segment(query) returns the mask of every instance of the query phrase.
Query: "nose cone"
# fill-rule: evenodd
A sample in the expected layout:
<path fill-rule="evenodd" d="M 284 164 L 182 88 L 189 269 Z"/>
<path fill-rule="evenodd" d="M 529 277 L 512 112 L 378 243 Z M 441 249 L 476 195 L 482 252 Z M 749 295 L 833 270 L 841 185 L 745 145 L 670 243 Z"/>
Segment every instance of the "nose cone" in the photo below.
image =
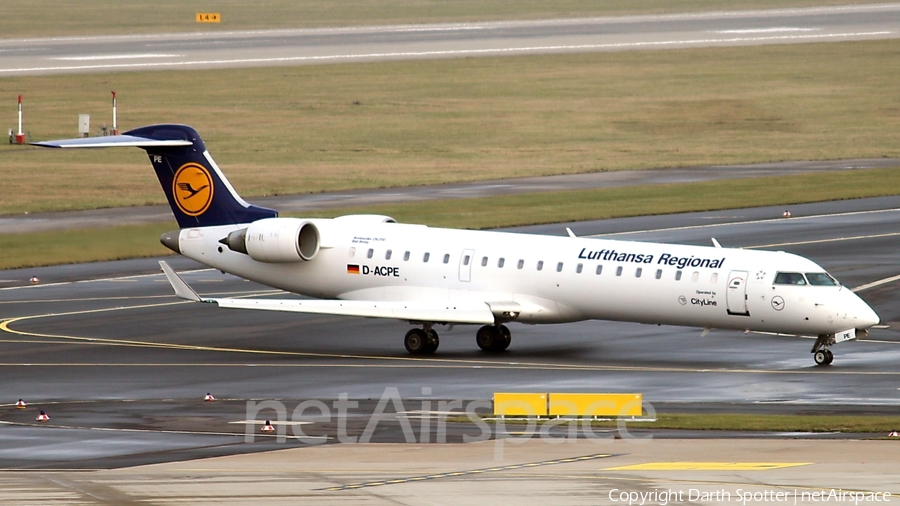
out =
<path fill-rule="evenodd" d="M 858 329 L 866 329 L 880 323 L 880 318 L 874 310 L 864 301 L 855 294 L 853 294 L 854 303 L 852 308 L 851 313 L 855 321 L 855 327 Z"/>

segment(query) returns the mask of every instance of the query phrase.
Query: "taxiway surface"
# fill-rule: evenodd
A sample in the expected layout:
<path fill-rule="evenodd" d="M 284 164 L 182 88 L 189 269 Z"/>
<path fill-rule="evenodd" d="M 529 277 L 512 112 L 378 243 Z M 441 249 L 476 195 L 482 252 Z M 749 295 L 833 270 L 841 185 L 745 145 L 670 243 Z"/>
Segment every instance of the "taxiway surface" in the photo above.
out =
<path fill-rule="evenodd" d="M 850 288 L 883 281 L 860 292 L 891 328 L 873 330 L 868 339 L 835 346 L 836 361 L 832 367 L 815 367 L 809 352 L 812 340 L 717 331 L 701 337 L 699 329 L 598 322 L 535 327 L 512 324 L 513 344 L 507 353 L 486 356 L 474 344 L 474 327 L 440 328 L 441 348 L 434 357 L 410 357 L 401 346 L 406 324 L 391 321 L 225 310 L 176 300 L 162 275 L 119 276 L 82 282 L 52 284 L 54 267 L 41 271 L 43 285 L 0 289 L 0 379 L 6 404 L 0 412 L 0 465 L 7 467 L 105 467 L 267 449 L 242 445 L 244 426 L 229 423 L 244 420 L 247 400 L 278 400 L 294 406 L 303 399 L 379 399 L 392 388 L 416 410 L 422 400 L 459 399 L 470 401 L 490 399 L 494 391 L 641 391 L 649 404 L 728 410 L 867 412 L 891 413 L 900 408 L 900 339 L 895 330 L 900 320 L 896 281 L 886 281 L 900 274 L 896 254 L 900 232 L 900 196 L 793 206 L 791 219 L 779 219 L 783 208 L 762 208 L 569 224 L 579 235 L 603 234 L 625 239 L 701 243 L 715 236 L 723 245 L 791 250 L 816 260 Z M 187 271 L 184 278 L 203 294 L 286 296 L 214 270 Z M 48 427 L 34 423 L 34 411 L 44 406 L 53 417 Z M 210 406 L 199 401 L 207 391 L 228 402 Z M 563 224 L 521 230 L 564 234 Z M 15 410 L 10 404 L 20 397 L 31 402 L 30 410 Z M 155 269 L 154 259 L 132 263 L 132 268 Z M 3 278 L 26 273 L 6 271 Z"/>
<path fill-rule="evenodd" d="M 590 18 L 313 29 L 44 38 L 0 40 L 0 76 L 166 69 L 191 69 L 333 63 L 343 62 L 585 52 L 720 46 L 775 44 L 895 38 L 900 34 L 900 3 L 771 10 Z"/>

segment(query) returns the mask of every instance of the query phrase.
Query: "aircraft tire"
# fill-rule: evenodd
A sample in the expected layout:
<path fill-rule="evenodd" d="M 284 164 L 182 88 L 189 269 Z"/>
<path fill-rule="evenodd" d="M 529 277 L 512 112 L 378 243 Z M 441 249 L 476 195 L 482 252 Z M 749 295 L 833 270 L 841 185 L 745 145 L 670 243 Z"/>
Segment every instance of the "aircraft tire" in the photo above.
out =
<path fill-rule="evenodd" d="M 504 325 L 500 325 L 497 329 L 498 338 L 492 351 L 504 351 L 508 348 L 511 343 L 511 333 L 508 328 Z"/>
<path fill-rule="evenodd" d="M 826 360 L 825 364 L 827 365 L 831 365 L 834 359 L 834 355 L 832 351 L 829 349 L 825 349 L 826 356 Z"/>
<path fill-rule="evenodd" d="M 438 333 L 432 329 L 427 332 L 427 342 L 428 346 L 425 354 L 432 354 L 436 352 L 438 348 L 440 343 L 440 339 Z"/>
<path fill-rule="evenodd" d="M 824 349 L 820 349 L 814 353 L 814 359 L 815 363 L 819 366 L 828 365 L 828 350 Z"/>
<path fill-rule="evenodd" d="M 494 351 L 495 344 L 498 339 L 494 326 L 486 325 L 479 329 L 476 335 L 476 342 L 480 349 L 484 351 Z"/>
<path fill-rule="evenodd" d="M 409 353 L 415 355 L 421 355 L 429 353 L 430 346 L 428 337 L 423 329 L 414 328 L 407 333 L 404 339 L 404 345 Z"/>

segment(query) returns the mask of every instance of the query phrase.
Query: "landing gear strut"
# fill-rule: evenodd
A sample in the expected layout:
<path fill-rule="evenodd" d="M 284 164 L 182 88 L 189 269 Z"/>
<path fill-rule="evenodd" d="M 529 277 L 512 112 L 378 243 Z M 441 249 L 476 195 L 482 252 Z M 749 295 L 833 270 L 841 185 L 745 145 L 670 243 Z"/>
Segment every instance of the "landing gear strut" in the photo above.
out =
<path fill-rule="evenodd" d="M 812 349 L 814 356 L 815 363 L 819 366 L 829 365 L 833 362 L 834 358 L 833 352 L 828 347 L 835 344 L 835 339 L 834 334 L 825 334 L 819 336 Z"/>
<path fill-rule="evenodd" d="M 487 325 L 480 328 L 476 335 L 476 342 L 481 350 L 492 352 L 500 352 L 506 350 L 509 346 L 511 342 L 511 334 L 508 328 L 504 325 L 497 325 L 491 326 Z"/>
<path fill-rule="evenodd" d="M 404 339 L 404 344 L 408 352 L 414 355 L 424 355 L 433 354 L 439 346 L 440 341 L 437 332 L 430 328 L 422 329 L 415 328 L 410 330 L 406 335 Z"/>

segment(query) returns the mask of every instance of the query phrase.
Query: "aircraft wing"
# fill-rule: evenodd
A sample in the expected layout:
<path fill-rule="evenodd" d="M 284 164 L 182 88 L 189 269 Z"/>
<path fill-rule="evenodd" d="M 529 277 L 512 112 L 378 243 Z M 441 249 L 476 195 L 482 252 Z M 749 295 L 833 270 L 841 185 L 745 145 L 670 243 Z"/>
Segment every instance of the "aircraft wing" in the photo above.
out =
<path fill-rule="evenodd" d="M 494 324 L 495 319 L 490 307 L 484 303 L 476 303 L 465 306 L 432 304 L 416 301 L 383 301 L 296 299 L 246 299 L 224 298 L 202 298 L 164 261 L 159 261 L 160 265 L 177 296 L 183 299 L 198 302 L 214 303 L 223 308 L 249 309 L 378 318 L 440 323 Z"/>

